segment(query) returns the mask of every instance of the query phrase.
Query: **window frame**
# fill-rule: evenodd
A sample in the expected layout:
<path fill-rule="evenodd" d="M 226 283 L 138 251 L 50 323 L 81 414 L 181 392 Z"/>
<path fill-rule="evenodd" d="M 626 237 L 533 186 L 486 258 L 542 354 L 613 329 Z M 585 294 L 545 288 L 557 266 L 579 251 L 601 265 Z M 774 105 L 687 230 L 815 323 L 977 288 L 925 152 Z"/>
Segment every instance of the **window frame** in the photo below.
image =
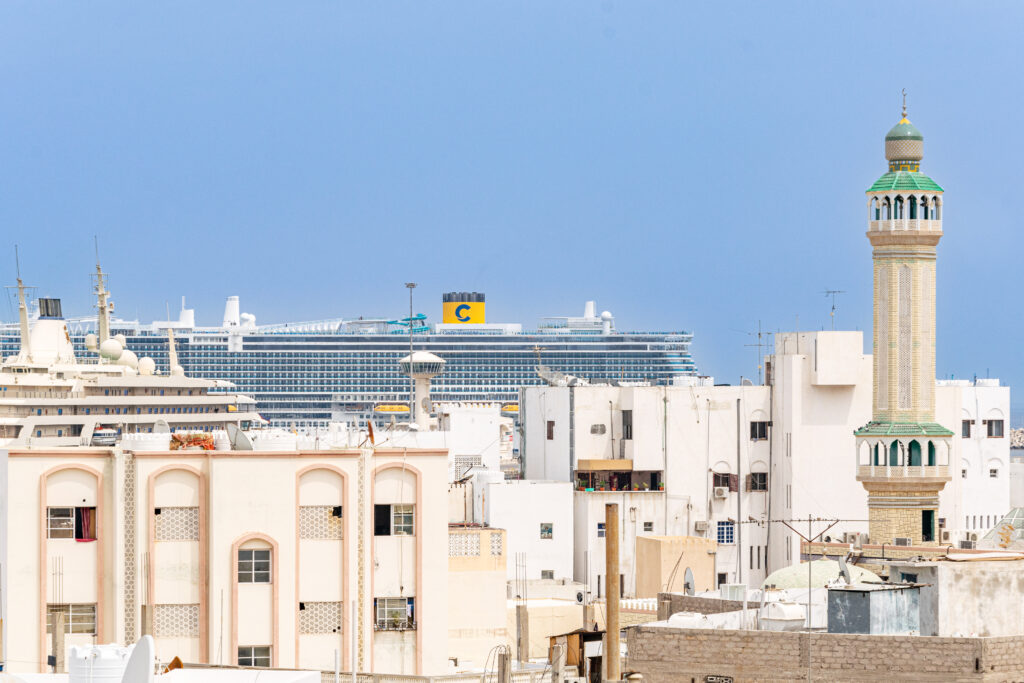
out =
<path fill-rule="evenodd" d="M 597 522 L 597 538 L 606 538 L 606 527 L 604 522 Z"/>
<path fill-rule="evenodd" d="M 241 548 L 238 550 L 236 579 L 239 584 L 245 583 L 250 584 L 273 584 L 273 557 L 271 548 Z M 257 562 L 266 564 L 266 569 L 256 569 Z M 243 558 L 243 554 L 248 554 L 248 558 Z M 265 552 L 266 560 L 261 558 Z M 257 553 L 261 554 L 257 560 Z M 262 579 L 265 574 L 265 580 Z"/>
<path fill-rule="evenodd" d="M 269 668 L 272 663 L 272 647 L 259 645 L 255 646 L 238 646 L 237 659 L 238 666 L 247 666 L 263 668 Z M 259 660 L 265 660 L 266 663 L 259 663 Z M 243 655 L 244 650 L 248 650 L 248 653 Z M 261 651 L 257 655 L 257 650 Z M 243 663 L 243 659 L 248 660 Z"/>
<path fill-rule="evenodd" d="M 973 427 L 973 420 L 963 419 L 961 427 L 961 438 L 964 439 L 971 438 L 972 431 Z"/>
<path fill-rule="evenodd" d="M 768 492 L 768 472 L 750 472 L 750 484 L 749 491 L 756 492 Z"/>
<path fill-rule="evenodd" d="M 643 533 L 653 533 L 653 521 L 643 521 Z"/>
<path fill-rule="evenodd" d="M 985 420 L 987 438 L 1004 438 L 1005 432 L 1004 423 L 1003 419 Z M 995 427 L 999 428 L 996 431 Z M 997 431 L 999 433 L 993 433 Z"/>
<path fill-rule="evenodd" d="M 989 477 L 998 479 L 999 475 L 999 469 L 997 468 L 989 468 Z"/>
<path fill-rule="evenodd" d="M 750 440 L 754 441 L 767 440 L 768 438 L 768 429 L 771 423 L 767 421 L 750 421 Z"/>
<path fill-rule="evenodd" d="M 47 603 L 46 608 L 46 634 L 53 634 L 53 615 L 58 611 L 62 611 L 66 614 L 65 623 L 65 635 L 82 634 L 97 635 L 96 623 L 97 613 L 97 603 L 71 603 L 53 604 Z"/>
<path fill-rule="evenodd" d="M 731 489 L 730 479 L 731 475 L 730 473 L 725 473 L 713 472 L 713 481 L 712 483 L 713 487 L 723 487 Z"/>
<path fill-rule="evenodd" d="M 75 506 L 47 506 L 47 539 L 74 539 L 75 535 Z M 64 511 L 68 511 L 68 515 L 59 514 L 54 514 L 55 511 Z M 54 521 L 62 522 L 55 526 Z M 61 532 L 56 535 L 55 532 Z M 67 531 L 67 535 L 63 534 Z"/>
<path fill-rule="evenodd" d="M 540 540 L 553 540 L 553 522 L 539 522 L 540 528 Z"/>
<path fill-rule="evenodd" d="M 716 524 L 716 542 L 720 545 L 735 545 L 735 523 L 727 520 L 719 520 Z"/>
<path fill-rule="evenodd" d="M 546 437 L 548 441 L 554 440 L 555 420 L 546 420 Z"/>
<path fill-rule="evenodd" d="M 415 614 L 415 597 L 376 597 L 374 601 L 374 629 L 378 631 L 393 631 L 412 630 L 416 629 Z M 395 616 L 401 609 L 401 616 Z"/>

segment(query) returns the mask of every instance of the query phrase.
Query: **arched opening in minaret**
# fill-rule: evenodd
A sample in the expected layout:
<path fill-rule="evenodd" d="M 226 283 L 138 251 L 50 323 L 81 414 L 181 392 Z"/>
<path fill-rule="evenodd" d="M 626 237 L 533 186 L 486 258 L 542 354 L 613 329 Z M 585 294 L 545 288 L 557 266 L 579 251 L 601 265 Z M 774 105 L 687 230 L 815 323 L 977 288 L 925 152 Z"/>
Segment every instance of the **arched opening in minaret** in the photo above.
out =
<path fill-rule="evenodd" d="M 908 197 L 909 211 L 909 218 L 913 220 L 918 218 L 918 214 L 917 199 L 913 196 Z"/>
<path fill-rule="evenodd" d="M 934 442 L 928 440 L 927 459 L 927 466 L 936 466 L 936 448 Z"/>
<path fill-rule="evenodd" d="M 904 201 L 902 196 L 897 196 L 895 200 L 894 213 L 894 219 L 898 220 L 902 220 L 904 217 Z"/>
<path fill-rule="evenodd" d="M 885 197 L 881 205 L 882 220 L 892 220 L 891 201 L 889 197 Z"/>
<path fill-rule="evenodd" d="M 911 466 L 917 467 L 921 466 L 921 448 L 920 443 L 916 440 L 911 440 L 908 447 L 909 453 L 909 459 L 908 464 Z"/>
<path fill-rule="evenodd" d="M 941 220 L 941 202 L 939 198 L 935 197 L 933 201 L 933 220 Z"/>
<path fill-rule="evenodd" d="M 872 197 L 870 201 L 869 214 L 872 220 L 877 221 L 881 219 L 881 205 L 877 197 Z"/>
<path fill-rule="evenodd" d="M 889 466 L 900 466 L 900 444 L 896 441 L 892 441 L 889 447 Z"/>

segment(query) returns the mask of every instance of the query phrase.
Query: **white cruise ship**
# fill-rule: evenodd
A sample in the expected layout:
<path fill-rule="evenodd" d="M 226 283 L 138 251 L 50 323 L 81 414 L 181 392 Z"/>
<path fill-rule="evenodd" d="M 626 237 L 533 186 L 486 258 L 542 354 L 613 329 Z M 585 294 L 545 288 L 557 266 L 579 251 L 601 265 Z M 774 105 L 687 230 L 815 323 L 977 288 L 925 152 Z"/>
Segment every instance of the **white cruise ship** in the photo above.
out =
<path fill-rule="evenodd" d="M 110 335 L 108 298 L 103 271 L 97 265 L 98 333 L 86 335 L 87 358 L 76 357 L 69 328 L 62 315 L 60 299 L 39 298 L 39 314 L 30 327 L 23 282 L 18 279 L 20 349 L 0 363 L 0 447 L 14 446 L 40 448 L 91 445 L 112 445 L 125 436 L 155 434 L 154 438 L 176 441 L 181 446 L 212 448 L 215 435 L 224 440 L 228 424 L 244 429 L 264 422 L 255 409 L 255 398 L 231 391 L 234 385 L 227 381 L 187 377 L 177 360 L 172 331 L 167 338 L 170 371 L 159 375 L 152 357 L 139 357 L 128 348 L 123 335 Z"/>

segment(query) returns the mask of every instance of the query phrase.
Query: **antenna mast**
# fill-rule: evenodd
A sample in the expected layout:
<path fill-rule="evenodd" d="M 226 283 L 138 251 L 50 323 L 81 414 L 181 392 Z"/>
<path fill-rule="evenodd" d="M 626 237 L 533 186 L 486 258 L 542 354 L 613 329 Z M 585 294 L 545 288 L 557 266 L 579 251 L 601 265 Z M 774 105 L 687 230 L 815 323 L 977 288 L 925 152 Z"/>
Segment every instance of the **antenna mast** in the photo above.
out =
<path fill-rule="evenodd" d="M 105 283 L 106 277 L 101 268 L 98 247 L 98 237 L 94 236 L 94 241 L 96 257 L 96 280 L 95 293 L 98 298 L 98 322 L 97 329 L 98 337 L 97 344 L 100 345 L 109 337 L 109 310 L 111 306 L 108 300 L 109 293 L 105 288 Z"/>
<path fill-rule="evenodd" d="M 757 332 L 748 332 L 747 334 L 751 336 L 756 336 L 757 340 L 757 344 L 746 344 L 743 346 L 757 348 L 758 385 L 763 385 L 763 356 L 762 349 L 769 345 L 762 338 L 768 334 L 762 331 L 762 324 L 759 319 Z"/>
<path fill-rule="evenodd" d="M 824 291 L 825 298 L 831 297 L 832 303 L 830 314 L 832 331 L 835 331 L 835 316 L 837 309 L 837 296 L 846 293 L 844 290 L 832 290 L 828 289 Z"/>

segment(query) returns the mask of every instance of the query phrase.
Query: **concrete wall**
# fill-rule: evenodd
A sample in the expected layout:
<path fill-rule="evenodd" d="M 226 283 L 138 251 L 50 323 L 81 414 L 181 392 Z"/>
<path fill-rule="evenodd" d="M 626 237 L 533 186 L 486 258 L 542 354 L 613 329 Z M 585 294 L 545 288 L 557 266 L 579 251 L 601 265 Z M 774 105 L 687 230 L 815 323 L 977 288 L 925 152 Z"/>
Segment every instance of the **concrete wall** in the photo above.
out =
<path fill-rule="evenodd" d="M 460 671 L 484 667 L 489 653 L 497 645 L 510 643 L 506 623 L 506 533 L 500 529 L 464 529 L 450 529 L 449 534 L 459 536 L 476 535 L 478 539 L 479 555 L 458 555 L 453 553 L 466 551 L 470 546 L 466 543 L 449 545 L 448 572 L 448 658 L 457 660 Z M 492 535 L 498 535 L 498 540 L 492 543 Z"/>
<path fill-rule="evenodd" d="M 796 632 L 728 631 L 639 626 L 629 630 L 627 638 L 629 654 L 626 670 L 640 671 L 647 681 L 656 683 L 685 680 L 703 681 L 708 676 L 728 676 L 738 683 L 751 681 L 807 680 L 809 652 L 811 676 L 814 680 L 873 681 L 889 679 L 920 681 L 999 681 L 1020 680 L 1024 673 L 1024 636 L 1009 638 L 942 638 L 911 636 L 874 636 Z"/>
<path fill-rule="evenodd" d="M 715 567 L 716 543 L 710 539 L 689 536 L 685 537 L 640 536 L 636 540 L 637 583 L 636 597 L 643 598 L 657 597 L 660 592 L 684 592 L 686 569 L 690 569 L 694 578 L 694 591 L 714 590 L 716 584 Z"/>
<path fill-rule="evenodd" d="M 506 529 L 508 533 L 507 574 L 509 581 L 516 578 L 516 554 L 525 553 L 527 578 L 531 580 L 542 578 L 542 571 L 551 570 L 553 579 L 573 578 L 573 550 L 575 538 L 573 524 L 573 493 L 571 484 L 567 482 L 520 480 L 502 481 L 483 484 L 485 515 L 484 520 L 489 526 Z M 541 537 L 541 524 L 551 524 L 551 538 Z"/>
<path fill-rule="evenodd" d="M 658 598 L 658 609 L 657 616 L 659 620 L 667 620 L 671 615 L 681 612 L 697 612 L 703 614 L 716 614 L 741 610 L 744 602 L 695 596 L 678 593 L 659 593 Z"/>

